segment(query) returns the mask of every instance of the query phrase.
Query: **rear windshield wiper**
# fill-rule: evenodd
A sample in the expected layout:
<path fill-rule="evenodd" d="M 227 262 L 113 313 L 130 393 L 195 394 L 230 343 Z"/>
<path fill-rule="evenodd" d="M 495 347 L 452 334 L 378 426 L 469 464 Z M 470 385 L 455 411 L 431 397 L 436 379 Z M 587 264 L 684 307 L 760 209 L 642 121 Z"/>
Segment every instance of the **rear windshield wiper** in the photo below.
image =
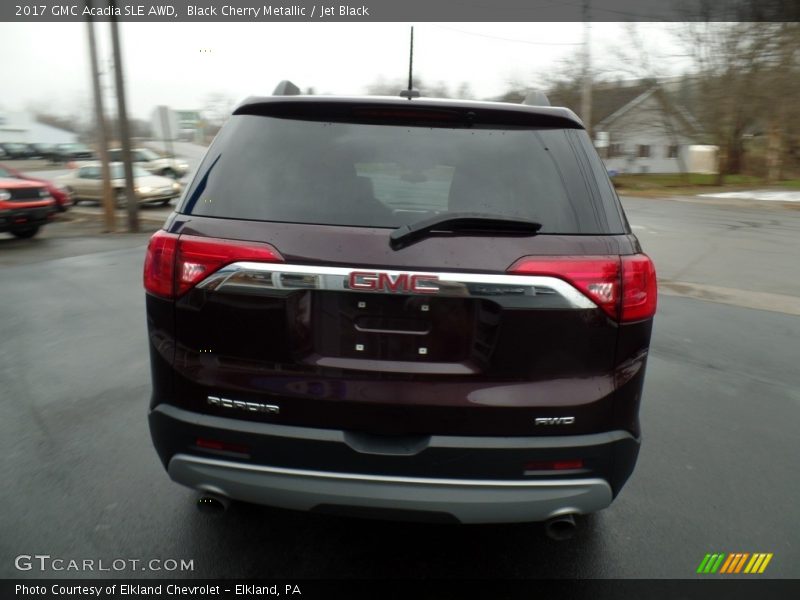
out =
<path fill-rule="evenodd" d="M 523 234 L 532 235 L 538 232 L 542 226 L 540 223 L 523 219 L 518 219 L 494 215 L 475 213 L 448 213 L 439 215 L 397 228 L 390 235 L 390 245 L 393 250 L 398 250 L 424 238 L 434 232 L 473 232 L 507 234 Z"/>

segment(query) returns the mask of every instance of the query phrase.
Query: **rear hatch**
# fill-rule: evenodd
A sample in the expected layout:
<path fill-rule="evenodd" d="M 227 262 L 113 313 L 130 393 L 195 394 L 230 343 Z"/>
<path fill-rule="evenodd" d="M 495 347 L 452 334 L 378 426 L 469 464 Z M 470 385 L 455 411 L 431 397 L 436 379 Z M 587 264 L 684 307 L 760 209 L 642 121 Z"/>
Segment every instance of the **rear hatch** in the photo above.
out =
<path fill-rule="evenodd" d="M 392 434 L 551 435 L 611 429 L 620 325 L 623 270 L 637 248 L 604 170 L 580 124 L 568 111 L 457 107 L 427 103 L 315 102 L 301 100 L 245 104 L 217 136 L 167 228 L 153 243 L 175 260 L 162 295 L 175 295 L 174 402 L 196 411 L 286 424 Z M 425 220 L 434 224 L 417 235 L 400 235 Z M 449 217 L 470 215 L 466 224 Z"/>

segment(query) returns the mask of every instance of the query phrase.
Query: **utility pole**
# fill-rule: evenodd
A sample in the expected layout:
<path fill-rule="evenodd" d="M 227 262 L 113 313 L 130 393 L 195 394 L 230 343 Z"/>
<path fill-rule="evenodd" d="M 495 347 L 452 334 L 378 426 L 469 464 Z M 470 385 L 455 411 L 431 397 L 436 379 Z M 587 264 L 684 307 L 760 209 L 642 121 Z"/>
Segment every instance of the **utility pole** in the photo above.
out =
<path fill-rule="evenodd" d="M 168 158 L 173 159 L 174 157 L 174 149 L 172 141 L 173 132 L 169 120 L 169 114 L 166 106 L 159 106 L 159 113 L 162 130 L 164 138 L 166 152 Z"/>
<path fill-rule="evenodd" d="M 117 100 L 119 131 L 122 153 L 122 157 L 125 175 L 125 194 L 127 201 L 127 212 L 128 230 L 134 233 L 139 231 L 138 200 L 136 196 L 133 171 L 129 126 L 127 115 L 124 81 L 123 65 L 121 56 L 120 43 L 117 18 L 113 10 L 110 20 L 114 60 L 115 83 Z M 112 0 L 112 7 L 116 7 L 116 0 Z"/>
<path fill-rule="evenodd" d="M 104 111 L 98 64 L 96 41 L 94 33 L 94 24 L 90 14 L 87 18 L 87 30 L 89 46 L 91 71 L 97 134 L 98 153 L 101 164 L 101 173 L 103 190 L 102 199 L 102 204 L 104 211 L 104 218 L 105 232 L 114 232 L 116 227 L 115 221 L 114 202 L 108 158 L 108 136 Z M 86 7 L 91 9 L 91 0 L 86 0 Z"/>
<path fill-rule="evenodd" d="M 581 116 L 588 134 L 592 139 L 592 84 L 591 61 L 591 26 L 589 14 L 590 8 L 590 0 L 583 0 L 583 7 L 584 34 L 583 49 L 583 67 L 581 109 Z"/>

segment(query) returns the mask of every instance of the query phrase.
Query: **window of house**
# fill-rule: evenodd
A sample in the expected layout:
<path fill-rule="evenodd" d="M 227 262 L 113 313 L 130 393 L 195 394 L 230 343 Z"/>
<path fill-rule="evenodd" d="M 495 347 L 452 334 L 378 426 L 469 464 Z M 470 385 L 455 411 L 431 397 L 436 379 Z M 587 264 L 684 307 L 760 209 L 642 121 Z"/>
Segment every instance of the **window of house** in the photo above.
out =
<path fill-rule="evenodd" d="M 624 156 L 624 145 L 621 143 L 613 143 L 609 145 L 608 152 L 608 157 L 617 157 Z"/>
<path fill-rule="evenodd" d="M 637 145 L 637 158 L 649 158 L 651 155 L 651 147 L 648 145 Z"/>
<path fill-rule="evenodd" d="M 679 146 L 677 145 L 668 145 L 666 151 L 667 158 L 673 159 L 678 157 L 679 150 Z"/>

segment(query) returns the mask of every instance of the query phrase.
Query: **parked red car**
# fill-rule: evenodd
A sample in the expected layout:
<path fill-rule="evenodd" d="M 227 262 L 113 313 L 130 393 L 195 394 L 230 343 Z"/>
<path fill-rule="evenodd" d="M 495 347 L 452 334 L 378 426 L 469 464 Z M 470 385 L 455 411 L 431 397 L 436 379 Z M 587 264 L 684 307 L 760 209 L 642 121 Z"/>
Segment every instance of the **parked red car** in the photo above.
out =
<path fill-rule="evenodd" d="M 36 235 L 40 228 L 50 220 L 56 211 L 55 203 L 45 187 L 39 183 L 12 178 L 0 178 L 0 232 L 9 232 L 19 238 L 30 238 Z"/>
<path fill-rule="evenodd" d="M 69 206 L 73 203 L 71 194 L 67 190 L 48 181 L 34 178 L 22 173 L 16 169 L 0 164 L 0 178 L 13 179 L 21 179 L 37 183 L 45 187 L 50 196 L 55 202 L 56 209 L 61 212 L 65 212 Z"/>

